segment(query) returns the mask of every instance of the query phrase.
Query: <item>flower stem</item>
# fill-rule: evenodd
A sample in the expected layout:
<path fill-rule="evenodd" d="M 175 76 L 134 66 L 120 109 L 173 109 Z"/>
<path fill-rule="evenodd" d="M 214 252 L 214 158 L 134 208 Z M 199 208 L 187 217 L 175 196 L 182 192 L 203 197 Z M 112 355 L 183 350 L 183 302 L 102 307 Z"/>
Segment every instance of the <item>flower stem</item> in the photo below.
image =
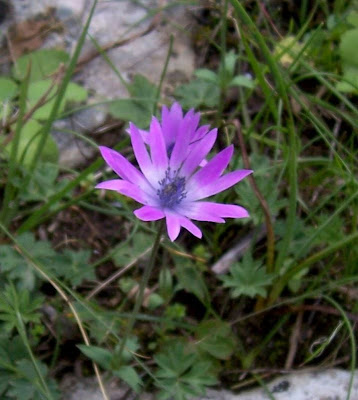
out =
<path fill-rule="evenodd" d="M 144 271 L 139 287 L 138 293 L 136 297 L 135 305 L 127 326 L 125 334 L 122 340 L 118 355 L 120 360 L 127 340 L 133 328 L 140 308 L 143 302 L 145 290 L 148 284 L 149 279 L 154 266 L 158 251 L 161 240 L 161 236 L 163 231 L 165 219 L 160 221 L 157 234 L 152 248 L 149 264 L 145 267 Z"/>

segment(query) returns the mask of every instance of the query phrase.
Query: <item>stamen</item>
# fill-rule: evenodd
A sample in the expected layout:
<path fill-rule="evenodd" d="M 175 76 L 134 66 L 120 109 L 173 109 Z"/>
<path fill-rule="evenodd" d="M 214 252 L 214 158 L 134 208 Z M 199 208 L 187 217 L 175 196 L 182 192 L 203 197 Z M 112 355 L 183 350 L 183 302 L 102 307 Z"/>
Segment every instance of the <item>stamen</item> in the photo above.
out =
<path fill-rule="evenodd" d="M 185 190 L 185 178 L 178 176 L 178 170 L 171 171 L 169 166 L 165 173 L 165 177 L 157 183 L 162 187 L 157 190 L 157 194 L 163 207 L 171 208 L 178 204 L 185 198 L 187 193 Z"/>

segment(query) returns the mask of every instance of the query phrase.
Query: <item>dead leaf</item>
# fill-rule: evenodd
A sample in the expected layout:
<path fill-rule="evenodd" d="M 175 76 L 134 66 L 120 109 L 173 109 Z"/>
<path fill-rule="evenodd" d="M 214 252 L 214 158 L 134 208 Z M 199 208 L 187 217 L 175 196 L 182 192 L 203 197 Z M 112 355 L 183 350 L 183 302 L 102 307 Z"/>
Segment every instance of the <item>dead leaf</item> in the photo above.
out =
<path fill-rule="evenodd" d="M 36 16 L 32 18 L 15 24 L 10 27 L 8 33 L 8 40 L 11 42 L 9 48 L 11 45 L 11 54 L 14 59 L 18 58 L 22 55 L 40 48 L 49 34 L 54 31 L 62 30 L 63 26 L 55 17 L 55 8 L 48 8 L 45 13 Z"/>

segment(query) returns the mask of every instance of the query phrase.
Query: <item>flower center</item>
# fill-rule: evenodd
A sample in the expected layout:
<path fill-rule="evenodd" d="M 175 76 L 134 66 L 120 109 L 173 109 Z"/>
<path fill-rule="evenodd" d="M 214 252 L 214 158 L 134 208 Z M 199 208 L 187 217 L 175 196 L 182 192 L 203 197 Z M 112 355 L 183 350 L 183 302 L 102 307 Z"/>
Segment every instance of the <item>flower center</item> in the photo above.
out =
<path fill-rule="evenodd" d="M 169 167 L 165 173 L 165 177 L 158 182 L 161 188 L 156 191 L 162 207 L 171 208 L 178 204 L 186 197 L 185 184 L 185 178 L 178 176 L 178 171 L 171 172 Z"/>

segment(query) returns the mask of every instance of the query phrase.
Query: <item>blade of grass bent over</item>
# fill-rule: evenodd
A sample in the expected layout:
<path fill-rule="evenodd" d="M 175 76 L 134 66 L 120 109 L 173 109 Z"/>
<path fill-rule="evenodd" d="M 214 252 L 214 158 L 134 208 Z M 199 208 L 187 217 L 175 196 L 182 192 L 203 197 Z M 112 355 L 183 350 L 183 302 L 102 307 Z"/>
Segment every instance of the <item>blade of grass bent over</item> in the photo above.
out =
<path fill-rule="evenodd" d="M 46 143 L 47 138 L 50 133 L 53 124 L 58 114 L 59 109 L 65 94 L 66 89 L 75 70 L 76 65 L 88 31 L 91 20 L 98 0 L 94 0 L 87 20 L 70 61 L 67 69 L 59 88 L 55 101 L 48 119 L 46 121 L 44 126 L 41 131 L 41 137 L 37 148 L 33 158 L 29 167 L 29 172 L 28 177 L 23 186 L 25 190 L 31 180 L 32 172 L 35 170 L 37 165 Z"/>
<path fill-rule="evenodd" d="M 276 262 L 276 271 L 283 265 L 291 241 L 293 237 L 296 217 L 297 190 L 297 170 L 296 137 L 293 116 L 291 111 L 291 107 L 287 91 L 287 86 L 283 79 L 283 74 L 271 53 L 263 37 L 252 20 L 238 0 L 230 0 L 231 3 L 235 10 L 237 15 L 249 26 L 266 60 L 277 86 L 278 92 L 283 102 L 288 115 L 288 139 L 286 149 L 286 157 L 288 165 L 289 202 L 287 218 L 286 231 L 283 240 L 283 244 L 278 254 Z"/>
<path fill-rule="evenodd" d="M 24 117 L 26 109 L 26 102 L 31 70 L 31 65 L 30 63 L 25 77 L 21 84 L 19 104 L 19 112 L 14 137 L 12 141 L 12 145 L 9 162 L 9 171 L 4 196 L 0 217 L 0 221 L 6 226 L 8 225 L 17 209 L 16 194 L 16 188 L 12 185 L 18 168 L 18 151 L 21 133 L 24 121 Z M 9 207 L 12 201 L 12 208 Z"/>

